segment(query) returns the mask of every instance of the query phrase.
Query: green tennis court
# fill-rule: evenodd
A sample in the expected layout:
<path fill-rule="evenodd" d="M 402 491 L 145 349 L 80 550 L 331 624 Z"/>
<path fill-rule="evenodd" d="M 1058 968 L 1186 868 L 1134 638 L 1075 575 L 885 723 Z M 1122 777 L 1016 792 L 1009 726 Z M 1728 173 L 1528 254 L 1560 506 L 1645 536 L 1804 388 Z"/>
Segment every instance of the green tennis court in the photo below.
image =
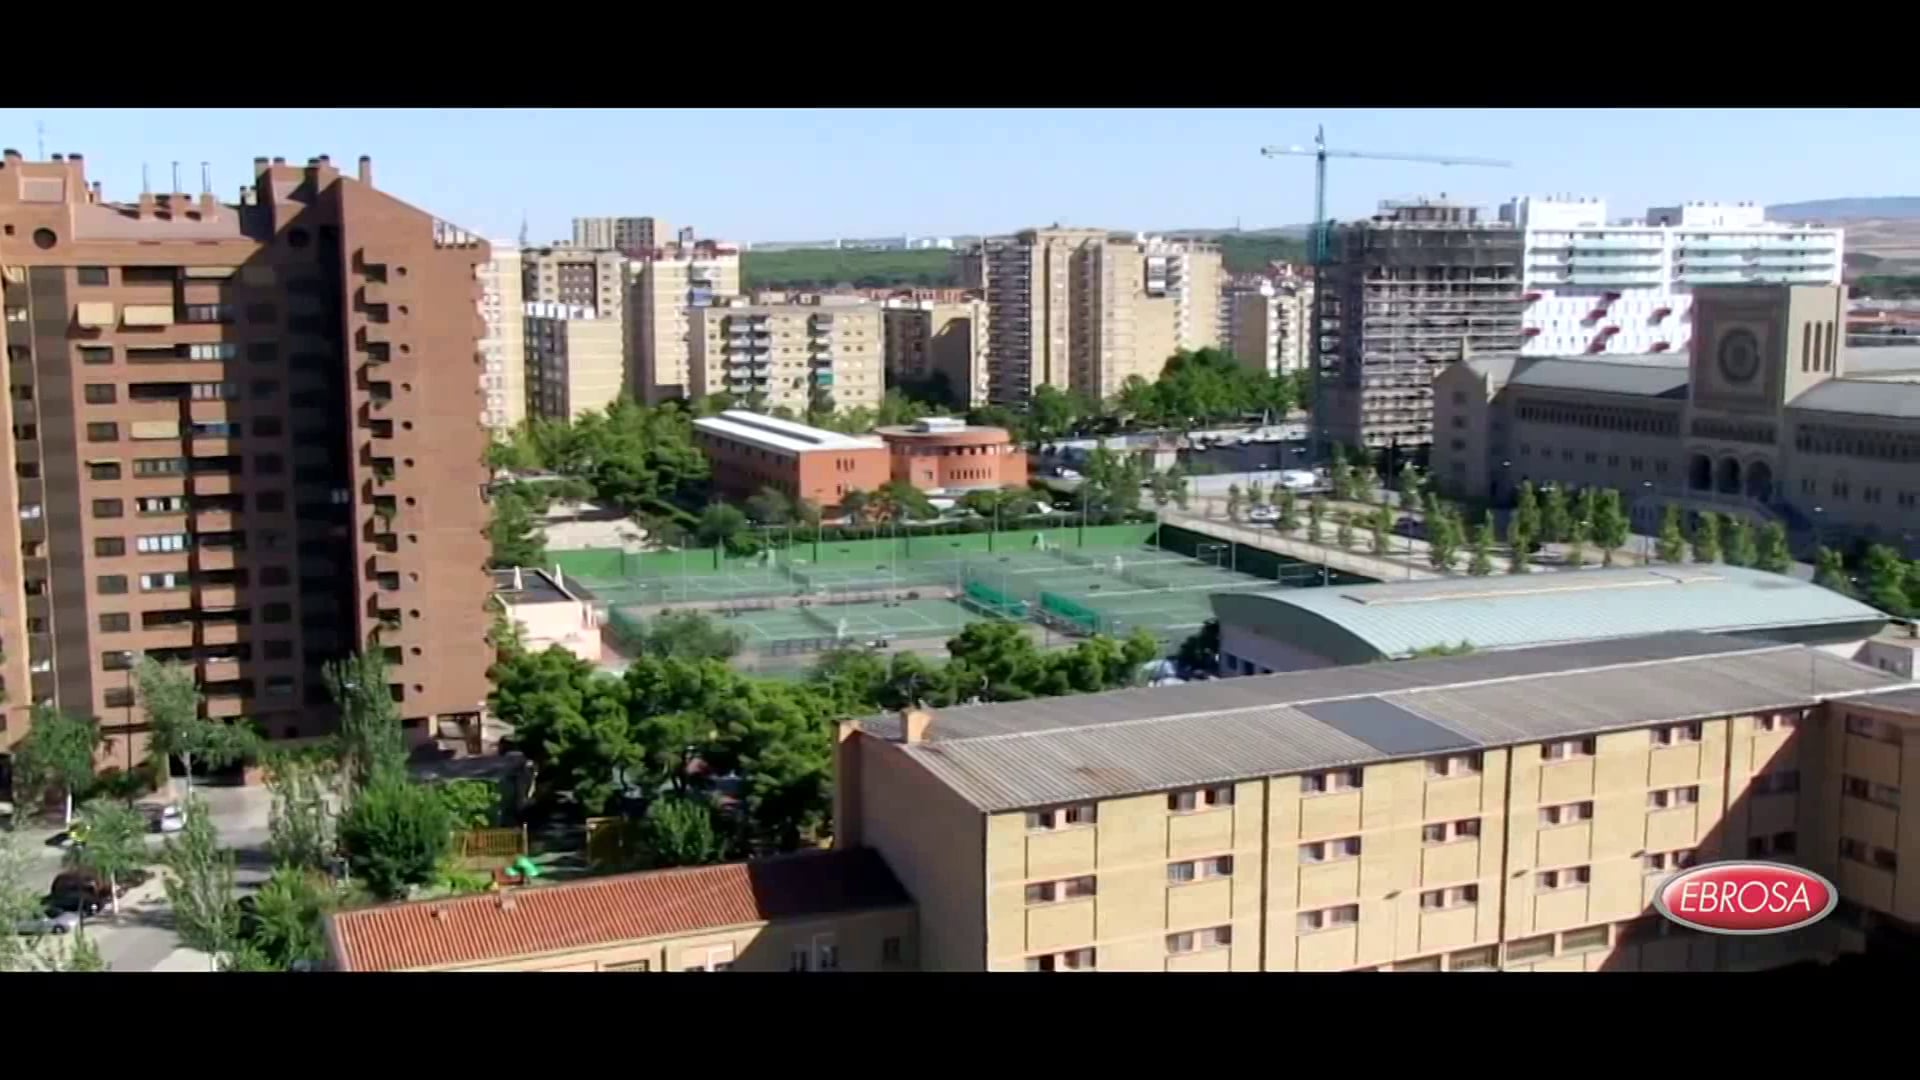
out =
<path fill-rule="evenodd" d="M 720 616 L 721 624 L 743 633 L 749 645 L 798 639 L 869 639 L 882 636 L 899 638 L 938 637 L 956 633 L 971 623 L 986 621 L 985 617 L 949 600 L 928 600 L 842 604 L 784 608 Z"/>

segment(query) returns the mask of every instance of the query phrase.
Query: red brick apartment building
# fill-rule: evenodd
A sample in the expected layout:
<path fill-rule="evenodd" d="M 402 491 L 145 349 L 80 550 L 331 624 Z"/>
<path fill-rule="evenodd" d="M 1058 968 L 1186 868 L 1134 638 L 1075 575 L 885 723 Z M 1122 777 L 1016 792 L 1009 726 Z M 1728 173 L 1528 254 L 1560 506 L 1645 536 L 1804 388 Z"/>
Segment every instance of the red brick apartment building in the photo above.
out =
<path fill-rule="evenodd" d="M 321 156 L 299 166 L 259 157 L 237 203 L 217 202 L 202 171 L 201 194 L 148 192 L 129 202 L 109 202 L 76 154 L 31 162 L 9 149 L 0 160 L 0 284 L 12 418 L 0 462 L 15 478 L 0 491 L 0 672 L 7 691 L 0 752 L 21 738 L 34 703 L 97 715 L 110 738 L 106 760 L 129 765 L 145 751 L 128 668 L 140 654 L 192 664 L 214 717 L 251 719 L 273 738 L 321 732 L 333 722 L 320 665 L 360 648 L 380 647 L 392 666 L 392 691 L 414 736 L 434 720 L 475 715 L 486 693 L 488 587 L 477 345 L 482 332 L 475 269 L 490 256 L 485 242 L 375 188 L 368 158 L 350 178 Z"/>
<path fill-rule="evenodd" d="M 727 410 L 716 416 L 694 421 L 695 444 L 710 458 L 714 490 L 735 500 L 746 498 L 769 486 L 795 499 L 806 499 L 825 509 L 837 507 L 849 491 L 875 491 L 891 478 L 887 444 L 874 436 L 851 436 L 744 410 Z"/>

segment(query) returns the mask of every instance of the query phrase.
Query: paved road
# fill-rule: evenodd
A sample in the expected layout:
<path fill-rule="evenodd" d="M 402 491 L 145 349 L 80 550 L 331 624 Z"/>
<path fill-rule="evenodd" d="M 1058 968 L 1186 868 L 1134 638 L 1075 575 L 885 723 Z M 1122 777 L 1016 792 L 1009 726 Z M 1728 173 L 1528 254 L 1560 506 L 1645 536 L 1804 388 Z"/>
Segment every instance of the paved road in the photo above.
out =
<path fill-rule="evenodd" d="M 108 913 L 88 923 L 87 931 L 112 971 L 210 970 L 207 956 L 181 946 L 165 896 L 162 874 L 156 865 L 153 878 L 122 898 L 118 917 Z M 251 891 L 267 878 L 271 866 L 266 850 L 271 795 L 264 788 L 204 787 L 195 790 L 206 801 L 222 841 L 236 852 L 236 881 L 242 892 Z M 34 853 L 36 863 L 27 883 L 44 894 L 61 868 L 65 852 L 45 842 L 59 830 L 58 825 L 24 824 L 17 829 L 24 846 Z M 153 834 L 148 840 L 156 859 L 164 838 Z M 161 805 L 169 797 L 158 793 L 143 802 Z M 183 785 L 175 794 L 185 795 Z"/>

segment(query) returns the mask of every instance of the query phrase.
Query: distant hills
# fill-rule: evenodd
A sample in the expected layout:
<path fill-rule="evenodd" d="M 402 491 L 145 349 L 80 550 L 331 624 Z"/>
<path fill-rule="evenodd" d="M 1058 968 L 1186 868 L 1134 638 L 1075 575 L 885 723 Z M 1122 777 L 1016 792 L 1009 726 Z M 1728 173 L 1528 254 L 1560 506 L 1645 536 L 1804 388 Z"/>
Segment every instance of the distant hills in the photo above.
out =
<path fill-rule="evenodd" d="M 1920 196 L 1885 196 L 1881 197 L 1851 197 L 1778 204 L 1767 208 L 1768 217 L 1781 220 L 1812 221 L 1839 221 L 1861 219 L 1920 219 Z"/>

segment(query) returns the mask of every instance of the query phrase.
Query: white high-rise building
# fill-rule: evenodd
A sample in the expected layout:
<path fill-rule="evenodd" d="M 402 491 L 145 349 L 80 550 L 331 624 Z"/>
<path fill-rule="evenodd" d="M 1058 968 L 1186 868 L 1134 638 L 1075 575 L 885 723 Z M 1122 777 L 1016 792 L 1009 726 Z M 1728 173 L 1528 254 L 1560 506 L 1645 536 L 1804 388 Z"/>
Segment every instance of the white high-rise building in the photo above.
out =
<path fill-rule="evenodd" d="M 1691 336 L 1691 293 L 1696 286 L 1753 283 L 1834 285 L 1842 280 L 1843 230 L 1766 221 L 1763 207 L 1752 204 L 1694 203 L 1650 209 L 1642 220 L 1609 221 L 1603 199 L 1522 197 L 1500 207 L 1500 218 L 1525 230 L 1523 355 L 1636 355 L 1685 352 Z"/>
<path fill-rule="evenodd" d="M 520 250 L 507 241 L 493 244 L 491 260 L 478 268 L 477 274 L 481 284 L 481 312 L 487 331 L 480 344 L 482 355 L 483 424 L 501 433 L 517 426 L 526 418 L 527 390 L 525 381 L 523 271 Z"/>

